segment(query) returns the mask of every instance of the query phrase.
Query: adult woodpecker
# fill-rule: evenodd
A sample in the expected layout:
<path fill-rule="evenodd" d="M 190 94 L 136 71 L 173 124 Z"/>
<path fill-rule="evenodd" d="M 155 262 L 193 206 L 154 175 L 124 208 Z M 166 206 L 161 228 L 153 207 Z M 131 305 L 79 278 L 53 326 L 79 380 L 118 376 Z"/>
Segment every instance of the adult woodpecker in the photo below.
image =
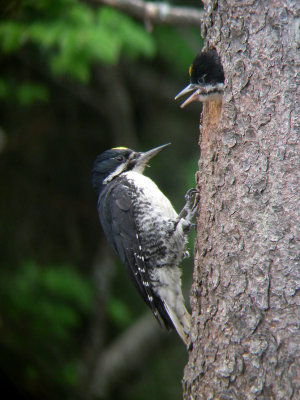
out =
<path fill-rule="evenodd" d="M 128 148 L 120 147 L 108 150 L 97 156 L 92 171 L 92 185 L 98 196 L 97 208 L 101 225 L 108 241 L 116 251 L 141 296 L 150 308 L 161 325 L 162 321 L 167 329 L 175 328 L 183 341 L 187 344 L 190 327 L 190 316 L 185 307 L 184 300 L 181 289 L 181 271 L 178 266 L 185 252 L 188 232 L 197 207 L 194 203 L 197 191 L 191 188 L 186 195 L 186 204 L 179 216 L 168 199 L 151 179 L 143 175 L 147 162 L 170 144 L 166 144 L 145 152 L 136 152 Z"/>
<path fill-rule="evenodd" d="M 175 100 L 184 95 L 192 91 L 193 91 L 192 95 L 187 98 L 184 103 L 181 104 L 181 109 L 193 101 L 197 100 L 202 102 L 219 99 L 223 94 L 224 82 L 224 71 L 218 55 L 215 50 L 208 50 L 197 55 L 193 61 L 189 69 L 190 83 L 180 92 L 175 96 Z"/>

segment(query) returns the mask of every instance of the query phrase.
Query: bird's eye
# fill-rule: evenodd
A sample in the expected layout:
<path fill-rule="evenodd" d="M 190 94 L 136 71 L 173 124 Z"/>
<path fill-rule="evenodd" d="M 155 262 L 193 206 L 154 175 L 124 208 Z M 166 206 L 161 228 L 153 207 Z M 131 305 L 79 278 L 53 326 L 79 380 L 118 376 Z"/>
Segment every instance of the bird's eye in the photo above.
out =
<path fill-rule="evenodd" d="M 207 74 L 202 75 L 204 76 L 200 76 L 202 77 L 198 79 L 198 83 L 201 84 L 207 83 L 206 82 L 206 78 Z"/>
<path fill-rule="evenodd" d="M 124 157 L 120 155 L 121 156 L 116 156 L 115 159 L 116 160 L 119 162 L 122 162 L 124 158 Z"/>

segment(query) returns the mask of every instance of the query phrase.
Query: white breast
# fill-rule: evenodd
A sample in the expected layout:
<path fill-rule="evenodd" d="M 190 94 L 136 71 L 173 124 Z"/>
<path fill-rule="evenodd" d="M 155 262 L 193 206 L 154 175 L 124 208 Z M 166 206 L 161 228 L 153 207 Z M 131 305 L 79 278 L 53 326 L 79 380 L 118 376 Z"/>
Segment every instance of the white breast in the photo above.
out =
<path fill-rule="evenodd" d="M 156 184 L 149 178 L 139 173 L 133 171 L 129 171 L 124 173 L 128 180 L 133 182 L 139 192 L 139 196 L 144 197 L 147 201 L 151 203 L 154 208 L 158 210 L 160 209 L 163 215 L 168 218 L 176 218 L 177 214 L 172 205 L 168 199 L 160 190 Z"/>

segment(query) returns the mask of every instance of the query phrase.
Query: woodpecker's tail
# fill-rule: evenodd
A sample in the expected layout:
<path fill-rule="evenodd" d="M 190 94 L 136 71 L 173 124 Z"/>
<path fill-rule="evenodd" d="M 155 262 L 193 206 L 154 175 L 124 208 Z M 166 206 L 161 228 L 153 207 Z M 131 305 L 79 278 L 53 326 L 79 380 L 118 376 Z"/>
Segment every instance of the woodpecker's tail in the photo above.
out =
<path fill-rule="evenodd" d="M 178 334 L 186 345 L 187 347 L 188 343 L 188 336 L 190 331 L 191 321 L 191 317 L 187 310 L 186 309 L 183 303 L 182 303 L 175 309 L 167 304 L 168 303 L 164 302 L 164 305 L 167 312 Z"/>
<path fill-rule="evenodd" d="M 172 266 L 163 266 L 165 267 L 160 267 L 153 270 L 151 276 L 152 285 L 154 294 L 158 297 L 161 307 L 158 308 L 158 304 L 156 303 L 157 309 L 167 328 L 174 327 L 186 345 L 188 344 L 188 337 L 190 330 L 191 317 L 186 309 L 184 299 L 181 288 L 181 271 L 178 267 Z"/>

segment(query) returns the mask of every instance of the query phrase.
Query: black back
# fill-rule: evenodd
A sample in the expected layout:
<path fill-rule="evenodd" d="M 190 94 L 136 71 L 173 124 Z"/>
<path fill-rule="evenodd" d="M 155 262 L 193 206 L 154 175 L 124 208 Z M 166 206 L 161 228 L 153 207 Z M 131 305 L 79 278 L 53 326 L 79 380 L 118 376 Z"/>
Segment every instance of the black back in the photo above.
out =
<path fill-rule="evenodd" d="M 134 201 L 135 193 L 135 187 L 123 176 L 118 176 L 111 182 L 104 186 L 99 195 L 98 202 L 98 212 L 101 225 L 107 239 L 117 253 L 127 272 L 143 299 L 151 309 L 159 323 L 163 322 L 168 330 L 174 327 L 168 315 L 160 298 L 153 292 L 148 272 L 148 268 L 144 250 L 141 246 L 135 219 Z"/>

